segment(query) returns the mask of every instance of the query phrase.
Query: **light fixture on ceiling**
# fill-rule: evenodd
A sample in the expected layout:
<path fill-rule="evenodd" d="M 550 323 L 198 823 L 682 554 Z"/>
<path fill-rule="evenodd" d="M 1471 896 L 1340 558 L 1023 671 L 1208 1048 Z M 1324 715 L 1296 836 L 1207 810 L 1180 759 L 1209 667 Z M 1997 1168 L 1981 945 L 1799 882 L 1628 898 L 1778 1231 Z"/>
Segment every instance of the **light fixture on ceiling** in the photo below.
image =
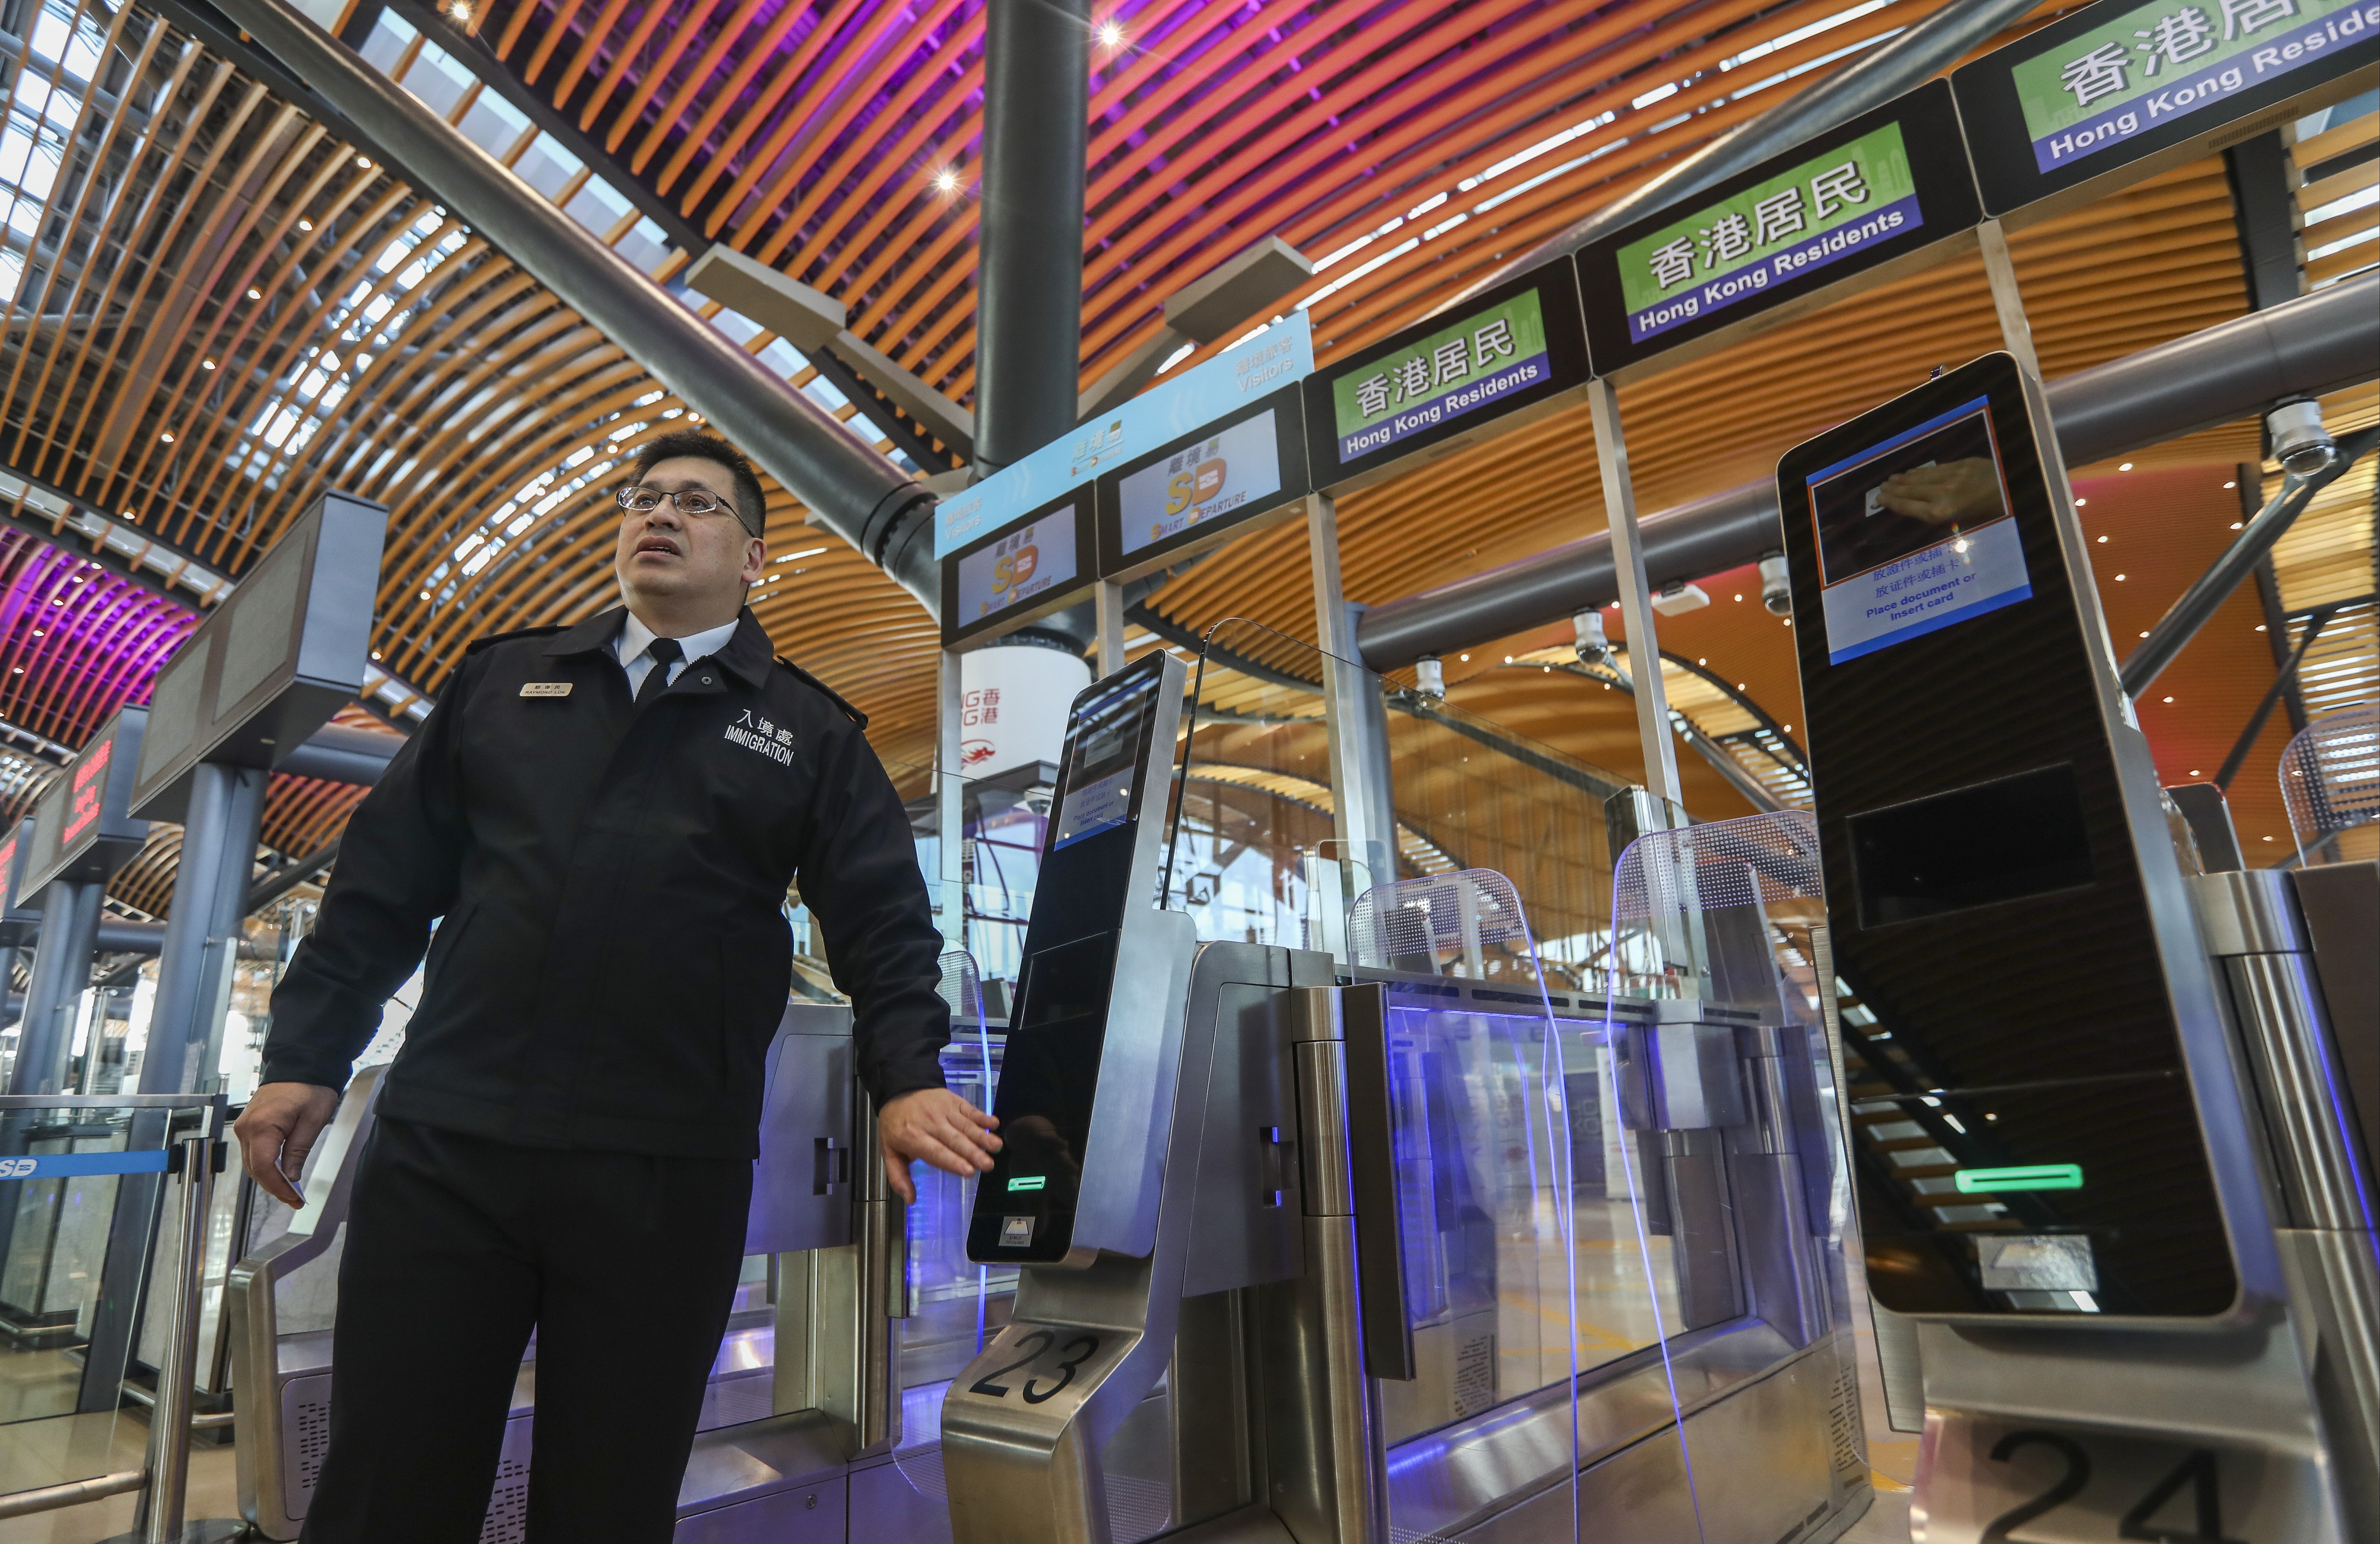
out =
<path fill-rule="evenodd" d="M 945 166 L 934 175 L 933 183 L 938 191 L 947 196 L 956 193 L 959 186 L 959 177 L 954 169 Z"/>
<path fill-rule="evenodd" d="M 2120 573 L 2113 577 L 2117 582 L 2122 582 L 2127 578 L 2127 575 Z"/>
<path fill-rule="evenodd" d="M 298 222 L 298 228 L 303 232 L 310 232 L 313 228 L 312 224 L 310 219 L 300 218 Z"/>
<path fill-rule="evenodd" d="M 1099 23 L 1097 35 L 1103 45 L 1111 48 L 1121 46 L 1125 35 L 1123 27 L 1116 20 L 1111 19 Z"/>
<path fill-rule="evenodd" d="M 163 443 L 169 444 L 174 443 L 174 435 L 170 432 L 161 432 L 160 439 Z"/>
<path fill-rule="evenodd" d="M 247 291 L 247 298 L 252 301 L 261 300 L 262 297 L 258 289 L 251 287 Z"/>
<path fill-rule="evenodd" d="M 2128 471 L 2132 470 L 2135 463 L 2128 462 L 2120 463 L 2118 469 L 2120 471 Z"/>
<path fill-rule="evenodd" d="M 367 157 L 358 154 L 356 159 L 356 164 L 358 168 L 370 169 L 373 163 Z"/>
<path fill-rule="evenodd" d="M 208 371 L 213 371 L 216 367 L 215 361 L 210 359 L 202 360 L 202 369 Z"/>

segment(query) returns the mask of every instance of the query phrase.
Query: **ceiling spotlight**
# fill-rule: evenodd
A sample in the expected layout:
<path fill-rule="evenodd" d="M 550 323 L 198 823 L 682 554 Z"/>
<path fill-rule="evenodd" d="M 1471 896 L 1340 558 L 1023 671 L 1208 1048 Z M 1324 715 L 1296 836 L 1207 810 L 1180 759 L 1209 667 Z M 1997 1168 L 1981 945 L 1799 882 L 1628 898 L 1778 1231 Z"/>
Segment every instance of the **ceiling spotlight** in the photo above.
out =
<path fill-rule="evenodd" d="M 301 231 L 310 232 L 314 228 L 310 219 L 301 218 L 298 223 L 298 226 Z"/>
<path fill-rule="evenodd" d="M 216 368 L 215 361 L 210 359 L 202 360 L 202 369 L 208 371 L 212 371 Z"/>
<path fill-rule="evenodd" d="M 1098 33 L 1100 43 L 1107 47 L 1113 48 L 1118 46 L 1123 42 L 1124 30 L 1119 23 L 1111 19 L 1099 24 Z"/>
<path fill-rule="evenodd" d="M 261 291 L 251 286 L 247 292 L 247 298 L 252 301 L 261 300 L 262 297 Z"/>
<path fill-rule="evenodd" d="M 959 184 L 958 176 L 953 168 L 945 167 L 935 175 L 934 185 L 939 191 L 945 195 L 953 194 L 957 190 Z"/>
<path fill-rule="evenodd" d="M 2119 471 L 2129 471 L 2133 469 L 2134 463 L 2129 462 L 2119 464 Z"/>
<path fill-rule="evenodd" d="M 169 432 L 161 432 L 160 438 L 163 443 L 171 444 L 174 440 L 173 434 Z"/>
<path fill-rule="evenodd" d="M 367 157 L 359 155 L 356 158 L 356 164 L 358 168 L 369 169 L 372 166 L 371 161 Z"/>

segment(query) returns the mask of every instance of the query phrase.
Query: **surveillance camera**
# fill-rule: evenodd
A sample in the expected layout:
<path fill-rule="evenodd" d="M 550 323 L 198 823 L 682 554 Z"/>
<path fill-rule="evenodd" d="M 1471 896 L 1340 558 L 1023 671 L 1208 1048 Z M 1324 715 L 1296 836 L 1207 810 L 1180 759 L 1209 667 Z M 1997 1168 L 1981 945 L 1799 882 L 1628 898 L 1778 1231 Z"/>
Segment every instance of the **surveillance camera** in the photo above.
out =
<path fill-rule="evenodd" d="M 2336 456 L 2335 442 L 2323 423 L 2318 401 L 2303 398 L 2280 404 L 2268 412 L 2265 422 L 2274 456 L 2289 472 L 2301 479 L 2311 477 L 2327 468 Z"/>
<path fill-rule="evenodd" d="M 1422 697 L 1433 700 L 1442 699 L 1446 693 L 1442 661 L 1437 655 L 1425 655 L 1415 662 L 1416 689 Z"/>
<path fill-rule="evenodd" d="M 1603 618 L 1599 611 L 1591 609 L 1576 614 L 1573 618 L 1575 653 L 1581 663 L 1591 666 L 1606 663 L 1610 659 L 1613 650 L 1607 637 Z"/>
<path fill-rule="evenodd" d="M 1762 556 L 1758 565 L 1764 606 L 1772 614 L 1781 616 L 1791 615 L 1792 608 L 1790 579 L 1786 559 L 1779 552 Z"/>

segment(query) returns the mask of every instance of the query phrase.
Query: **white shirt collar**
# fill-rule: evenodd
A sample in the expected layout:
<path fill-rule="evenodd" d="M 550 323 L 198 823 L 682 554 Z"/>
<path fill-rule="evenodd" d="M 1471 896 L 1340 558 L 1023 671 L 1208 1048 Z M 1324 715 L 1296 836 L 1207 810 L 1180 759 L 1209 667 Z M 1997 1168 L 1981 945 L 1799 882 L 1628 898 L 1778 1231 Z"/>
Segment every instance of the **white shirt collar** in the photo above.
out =
<path fill-rule="evenodd" d="M 679 641 L 684 650 L 683 663 L 688 664 L 715 653 L 726 645 L 739 624 L 740 618 L 720 626 L 681 638 Z M 642 656 L 657 636 L 630 611 L 614 646 L 615 655 L 624 667 Z"/>

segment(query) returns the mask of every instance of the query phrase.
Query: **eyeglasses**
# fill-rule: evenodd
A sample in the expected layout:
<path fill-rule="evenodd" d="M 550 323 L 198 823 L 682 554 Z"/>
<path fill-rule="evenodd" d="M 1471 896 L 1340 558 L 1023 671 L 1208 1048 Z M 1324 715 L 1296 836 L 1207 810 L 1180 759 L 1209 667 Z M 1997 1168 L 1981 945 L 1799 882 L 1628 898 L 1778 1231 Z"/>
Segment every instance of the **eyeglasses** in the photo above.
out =
<path fill-rule="evenodd" d="M 650 513 L 666 500 L 683 516 L 700 517 L 723 512 L 733 516 L 737 513 L 731 504 L 699 489 L 684 489 L 673 492 L 638 485 L 619 490 L 614 497 L 622 510 L 633 513 Z"/>

